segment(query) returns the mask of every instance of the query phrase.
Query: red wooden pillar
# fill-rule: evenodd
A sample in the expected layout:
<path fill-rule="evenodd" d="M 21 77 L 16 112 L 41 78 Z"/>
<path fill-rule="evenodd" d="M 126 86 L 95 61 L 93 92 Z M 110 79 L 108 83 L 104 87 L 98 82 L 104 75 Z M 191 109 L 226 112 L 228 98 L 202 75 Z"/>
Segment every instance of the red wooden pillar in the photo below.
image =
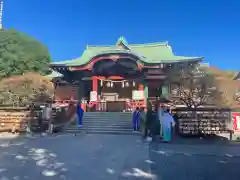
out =
<path fill-rule="evenodd" d="M 93 105 L 96 106 L 98 99 L 98 80 L 96 76 L 93 76 L 92 79 L 92 90 L 90 100 Z"/>

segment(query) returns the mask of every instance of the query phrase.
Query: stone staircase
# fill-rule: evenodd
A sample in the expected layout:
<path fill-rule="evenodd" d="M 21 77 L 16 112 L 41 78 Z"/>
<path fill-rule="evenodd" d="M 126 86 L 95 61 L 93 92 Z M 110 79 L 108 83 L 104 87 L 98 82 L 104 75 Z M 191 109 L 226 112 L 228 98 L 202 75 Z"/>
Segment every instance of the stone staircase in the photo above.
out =
<path fill-rule="evenodd" d="M 85 114 L 84 112 L 83 123 L 83 127 L 81 128 L 77 128 L 75 124 L 75 123 L 66 128 L 66 132 L 73 133 L 84 133 L 105 134 L 135 134 L 137 133 L 133 132 L 132 125 L 132 113 L 130 112 L 86 112 Z"/>

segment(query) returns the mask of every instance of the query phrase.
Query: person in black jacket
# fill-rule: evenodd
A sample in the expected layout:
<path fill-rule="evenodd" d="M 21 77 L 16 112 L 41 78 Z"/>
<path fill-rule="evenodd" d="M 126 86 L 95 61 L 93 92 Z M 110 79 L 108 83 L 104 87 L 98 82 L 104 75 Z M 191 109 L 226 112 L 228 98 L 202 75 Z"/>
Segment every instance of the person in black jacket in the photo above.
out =
<path fill-rule="evenodd" d="M 147 111 L 145 125 L 144 134 L 144 138 L 150 137 L 154 137 L 155 133 L 155 128 L 156 122 L 157 116 L 156 118 L 157 114 L 156 112 L 153 108 L 149 108 Z"/>

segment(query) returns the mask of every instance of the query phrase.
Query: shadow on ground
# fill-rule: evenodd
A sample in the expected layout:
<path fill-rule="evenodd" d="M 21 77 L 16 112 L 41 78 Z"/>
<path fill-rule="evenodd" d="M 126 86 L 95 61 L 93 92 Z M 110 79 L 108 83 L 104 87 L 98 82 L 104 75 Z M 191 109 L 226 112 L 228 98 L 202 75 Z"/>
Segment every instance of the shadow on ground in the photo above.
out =
<path fill-rule="evenodd" d="M 157 179 L 172 180 L 170 179 L 187 180 L 216 179 L 220 180 L 224 180 L 230 177 L 235 180 L 239 179 L 240 173 L 238 167 L 240 164 L 240 151 L 239 153 L 240 146 L 236 144 L 230 146 L 228 140 L 221 137 L 214 136 L 210 137 L 201 137 L 189 138 L 177 137 L 170 144 L 162 143 L 160 140 L 150 143 L 149 148 L 149 158 L 151 162 L 151 170 L 153 174 L 156 174 Z"/>
<path fill-rule="evenodd" d="M 1 141 L 0 152 L 0 180 L 23 180 L 32 179 L 36 180 L 49 179 L 78 179 L 109 180 L 115 179 L 117 180 L 128 179 L 132 180 L 149 179 L 153 179 L 154 175 L 150 171 L 149 149 L 148 144 L 142 142 L 139 137 L 127 135 L 81 135 L 77 136 L 69 135 L 64 136 L 27 138 L 19 137 L 9 140 Z"/>

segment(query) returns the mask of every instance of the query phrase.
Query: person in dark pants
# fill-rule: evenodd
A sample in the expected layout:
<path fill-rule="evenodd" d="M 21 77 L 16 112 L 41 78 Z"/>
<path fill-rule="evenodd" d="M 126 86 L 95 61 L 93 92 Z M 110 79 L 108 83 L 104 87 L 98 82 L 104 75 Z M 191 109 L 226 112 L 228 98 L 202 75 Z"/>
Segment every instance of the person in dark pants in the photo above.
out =
<path fill-rule="evenodd" d="M 133 119 L 132 117 L 133 125 L 133 129 L 134 131 L 138 131 L 140 127 L 140 114 L 139 107 L 137 107 L 133 114 Z"/>
<path fill-rule="evenodd" d="M 82 120 L 84 112 L 83 107 L 82 109 L 80 101 L 77 105 L 77 125 L 80 129 L 82 126 Z"/>
<path fill-rule="evenodd" d="M 174 129 L 175 135 L 179 135 L 179 116 L 176 112 L 173 116 L 175 123 L 176 124 Z"/>
<path fill-rule="evenodd" d="M 146 115 L 146 117 L 144 125 L 144 131 L 143 138 L 146 139 L 149 135 L 150 127 L 150 123 L 152 116 L 151 118 L 152 114 L 151 116 L 152 112 L 152 109 L 148 109 Z"/>
<path fill-rule="evenodd" d="M 145 128 L 146 117 L 146 113 L 145 108 L 140 108 L 140 131 L 143 132 Z"/>
<path fill-rule="evenodd" d="M 156 117 L 156 113 L 154 109 L 153 111 L 153 108 L 149 108 L 146 115 L 146 120 L 144 132 L 144 138 L 150 137 L 154 138 L 155 132 Z"/>

